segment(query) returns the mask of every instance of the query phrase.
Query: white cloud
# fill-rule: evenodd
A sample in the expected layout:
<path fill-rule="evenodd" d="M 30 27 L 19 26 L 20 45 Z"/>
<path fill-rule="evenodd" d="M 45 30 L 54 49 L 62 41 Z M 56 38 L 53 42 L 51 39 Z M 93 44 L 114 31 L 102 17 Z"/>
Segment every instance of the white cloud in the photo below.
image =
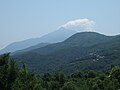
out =
<path fill-rule="evenodd" d="M 86 18 L 82 19 L 78 19 L 70 21 L 60 27 L 64 27 L 64 28 L 78 31 L 94 31 L 95 29 L 95 22 L 92 20 L 90 20 Z"/>

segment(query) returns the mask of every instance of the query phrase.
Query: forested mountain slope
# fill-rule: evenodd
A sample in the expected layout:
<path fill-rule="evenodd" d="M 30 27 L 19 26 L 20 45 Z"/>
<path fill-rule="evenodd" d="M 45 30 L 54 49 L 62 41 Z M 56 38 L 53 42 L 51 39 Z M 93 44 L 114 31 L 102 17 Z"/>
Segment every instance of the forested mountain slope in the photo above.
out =
<path fill-rule="evenodd" d="M 13 57 L 19 62 L 21 61 L 25 62 L 30 70 L 34 70 L 39 73 L 50 72 L 56 71 L 60 71 L 71 72 L 77 69 L 85 69 L 102 70 L 109 69 L 110 65 L 115 64 L 119 65 L 120 51 L 120 36 L 107 36 L 94 32 L 81 32 L 83 33 L 79 33 L 75 34 L 69 38 L 62 42 L 54 44 L 51 44 L 44 47 L 32 50 L 28 52 L 24 53 L 20 55 L 19 54 L 15 54 Z"/>
<path fill-rule="evenodd" d="M 59 28 L 59 29 L 45 35 L 44 35 L 41 37 L 28 39 L 23 41 L 14 42 L 10 44 L 1 50 L 0 49 L 0 54 L 11 52 L 12 53 L 18 50 L 20 50 L 25 49 L 38 44 L 43 43 L 55 43 L 63 41 L 74 34 L 77 33 L 75 30 L 70 30 L 63 28 Z"/>

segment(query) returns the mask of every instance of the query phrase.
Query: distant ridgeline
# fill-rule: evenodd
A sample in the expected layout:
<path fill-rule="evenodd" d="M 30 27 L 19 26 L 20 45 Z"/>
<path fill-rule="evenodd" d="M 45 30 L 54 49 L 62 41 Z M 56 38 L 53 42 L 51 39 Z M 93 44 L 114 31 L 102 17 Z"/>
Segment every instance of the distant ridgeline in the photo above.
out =
<path fill-rule="evenodd" d="M 88 70 L 83 70 L 77 71 L 71 74 L 67 74 L 67 75 L 61 72 L 53 73 L 45 73 L 41 75 L 33 73 L 32 71 L 32 73 L 28 71 L 24 63 L 21 68 L 18 67 L 16 63 L 9 55 L 10 54 L 2 54 L 4 55 L 0 55 L 0 90 L 119 90 L 120 88 L 120 67 L 118 66 L 111 65 L 111 70 L 102 72 L 98 71 Z M 92 53 L 91 54 L 92 56 Z"/>
<path fill-rule="evenodd" d="M 108 36 L 104 35 L 94 32 L 80 32 L 82 33 L 77 33 L 73 35 L 65 40 L 61 42 L 50 44 L 46 44 L 45 46 L 39 47 L 39 44 L 37 47 L 39 48 L 33 48 L 32 50 L 24 51 L 26 50 L 17 51 L 13 53 L 12 54 L 12 58 L 14 58 L 19 65 L 23 62 L 25 63 L 30 71 L 34 71 L 39 74 L 47 72 L 59 72 L 72 73 L 77 70 L 98 70 L 102 71 L 109 70 L 112 64 L 113 65 L 120 65 L 120 35 L 112 36 Z"/>
<path fill-rule="evenodd" d="M 63 41 L 74 34 L 77 33 L 77 32 L 73 30 L 69 30 L 64 28 L 59 28 L 59 29 L 47 34 L 42 36 L 43 37 L 29 39 L 22 41 L 20 41 L 12 43 L 1 50 L 0 49 L 0 54 L 6 53 L 9 52 L 13 53 L 13 52 L 24 49 L 26 50 L 27 47 L 27 51 L 30 50 L 35 49 L 39 47 L 44 46 L 43 44 L 46 43 L 44 44 L 49 43 L 55 43 Z"/>

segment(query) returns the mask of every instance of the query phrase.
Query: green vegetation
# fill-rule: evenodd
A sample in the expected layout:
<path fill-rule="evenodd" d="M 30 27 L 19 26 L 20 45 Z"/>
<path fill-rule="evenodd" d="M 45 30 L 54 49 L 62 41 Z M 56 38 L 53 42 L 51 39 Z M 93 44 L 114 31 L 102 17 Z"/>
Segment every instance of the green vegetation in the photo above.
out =
<path fill-rule="evenodd" d="M 21 68 L 18 67 L 16 63 L 9 55 L 10 54 L 5 54 L 0 56 L 0 90 L 119 90 L 120 88 L 120 67 L 116 66 L 111 66 L 111 70 L 110 71 L 102 72 L 90 71 L 92 70 L 84 71 L 76 71 L 75 73 L 71 74 L 70 75 L 59 72 L 55 73 L 45 73 L 42 75 L 38 75 L 34 73 L 29 72 L 26 67 L 24 63 Z"/>
<path fill-rule="evenodd" d="M 25 62 L 29 70 L 31 71 L 33 70 L 39 74 L 47 72 L 53 72 L 59 71 L 72 73 L 76 70 L 106 70 L 110 69 L 111 65 L 120 66 L 120 35 L 116 36 L 108 36 L 102 35 L 98 33 L 90 32 L 82 32 L 84 33 L 79 33 L 75 34 L 66 40 L 65 41 L 53 44 L 50 44 L 44 47 L 32 50 L 27 52 L 15 54 L 11 56 L 16 60 L 19 66 L 20 63 L 18 62 Z"/>

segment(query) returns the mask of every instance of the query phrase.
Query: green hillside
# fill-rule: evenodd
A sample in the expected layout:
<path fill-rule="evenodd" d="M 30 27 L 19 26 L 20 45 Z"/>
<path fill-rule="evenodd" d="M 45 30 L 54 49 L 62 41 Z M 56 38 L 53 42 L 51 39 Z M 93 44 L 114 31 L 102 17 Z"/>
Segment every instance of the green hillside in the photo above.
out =
<path fill-rule="evenodd" d="M 120 63 L 119 58 L 120 60 L 120 36 L 107 36 L 94 32 L 81 32 L 83 33 L 78 33 L 72 36 L 66 40 L 62 42 L 54 44 L 51 44 L 41 48 L 35 49 L 25 53 L 21 54 L 22 55 L 16 54 L 13 56 L 20 65 L 20 62 L 25 62 L 27 65 L 29 70 L 33 70 L 38 73 L 52 72 L 61 71 L 69 72 L 70 73 L 76 70 L 82 70 L 80 69 L 87 70 L 104 70 L 109 69 L 112 64 L 115 65 L 119 65 Z"/>

